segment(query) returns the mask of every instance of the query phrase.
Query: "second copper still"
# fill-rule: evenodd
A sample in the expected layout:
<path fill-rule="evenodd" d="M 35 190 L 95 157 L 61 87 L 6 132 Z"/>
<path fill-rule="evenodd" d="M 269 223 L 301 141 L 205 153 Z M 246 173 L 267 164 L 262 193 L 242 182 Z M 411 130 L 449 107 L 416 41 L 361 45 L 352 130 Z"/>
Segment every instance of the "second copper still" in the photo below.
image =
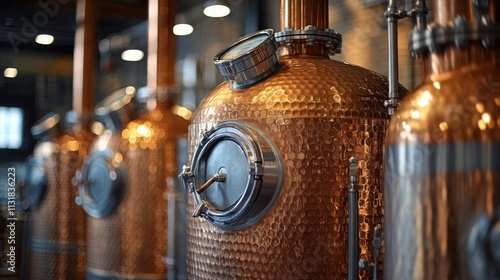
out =
<path fill-rule="evenodd" d="M 48 114 L 32 127 L 32 132 L 39 140 L 29 161 L 29 171 L 27 181 L 27 200 L 30 211 L 30 232 L 29 279 L 82 279 L 85 265 L 86 221 L 84 211 L 74 203 L 74 190 L 72 186 L 72 179 L 77 169 L 81 167 L 84 158 L 88 153 L 93 136 L 87 129 L 72 129 L 77 126 L 75 121 L 70 122 L 71 126 L 61 134 L 58 114 Z"/>
<path fill-rule="evenodd" d="M 192 197 L 188 205 L 193 217 L 187 217 L 188 279 L 347 279 L 348 215 L 347 209 L 350 157 L 357 157 L 360 166 L 359 235 L 361 256 L 367 259 L 372 257 L 372 238 L 375 226 L 382 223 L 383 215 L 382 176 L 383 156 L 383 144 L 389 116 L 384 106 L 387 94 L 387 79 L 378 74 L 356 66 L 329 59 L 329 55 L 340 51 L 341 36 L 327 27 L 328 1 L 282 1 L 282 31 L 274 34 L 272 30 L 265 30 L 246 36 L 216 56 L 215 63 L 220 73 L 229 81 L 222 83 L 206 96 L 195 112 L 189 134 L 189 164 L 181 174 Z M 280 47 L 280 58 L 275 55 L 278 43 Z M 371 273 L 361 272 L 366 277 Z"/>
<path fill-rule="evenodd" d="M 88 222 L 87 279 L 166 279 L 168 275 L 167 264 L 173 269 L 172 259 L 167 258 L 167 200 L 173 191 L 177 169 L 177 142 L 179 137 L 186 136 L 189 122 L 181 116 L 174 105 L 173 97 L 167 88 L 173 84 L 174 70 L 174 40 L 172 30 L 174 19 L 174 1 L 163 1 L 149 0 L 148 38 L 148 86 L 137 91 L 132 87 L 128 87 L 113 94 L 99 104 L 95 112 L 107 129 L 95 142 L 90 156 L 81 172 L 80 198 L 84 208 L 91 217 Z M 148 111 L 139 115 L 138 108 L 144 108 Z"/>
<path fill-rule="evenodd" d="M 433 2 L 434 25 L 414 31 L 410 39 L 410 50 L 424 58 L 424 70 L 427 74 L 422 84 L 407 97 L 391 120 L 386 144 L 385 223 L 384 234 L 385 238 L 384 279 L 390 280 L 395 279 L 500 279 L 500 162 L 498 157 L 500 149 L 500 57 L 499 40 L 500 1 L 456 1 L 438 0 Z"/>
<path fill-rule="evenodd" d="M 165 279 L 167 275 L 167 268 L 164 261 L 167 251 L 167 233 L 166 229 L 167 211 L 166 193 L 168 190 L 167 179 L 175 177 L 176 151 L 175 144 L 179 135 L 187 133 L 187 121 L 171 112 L 172 103 L 168 100 L 162 100 L 162 96 L 150 97 L 156 104 L 155 108 L 138 118 L 133 101 L 135 90 L 130 87 L 116 92 L 103 101 L 95 110 L 99 120 L 104 123 L 106 129 L 95 142 L 91 152 L 78 176 L 80 183 L 80 193 L 78 200 L 89 215 L 87 233 L 88 237 L 86 279 L 144 278 L 151 279 Z"/>

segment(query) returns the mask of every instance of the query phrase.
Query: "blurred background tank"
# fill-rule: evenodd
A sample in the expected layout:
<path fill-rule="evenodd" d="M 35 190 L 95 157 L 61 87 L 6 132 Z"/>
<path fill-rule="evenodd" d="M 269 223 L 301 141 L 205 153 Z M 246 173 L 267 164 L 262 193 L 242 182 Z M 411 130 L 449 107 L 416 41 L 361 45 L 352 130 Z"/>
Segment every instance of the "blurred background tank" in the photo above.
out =
<path fill-rule="evenodd" d="M 80 194 L 78 199 L 90 216 L 88 229 L 87 272 L 87 279 L 163 279 L 167 278 L 167 265 L 171 259 L 167 259 L 167 199 L 175 186 L 177 170 L 177 144 L 178 138 L 186 135 L 189 122 L 190 110 L 174 104 L 172 92 L 168 87 L 173 84 L 174 72 L 173 61 L 175 41 L 171 35 L 175 11 L 174 1 L 160 1 L 150 0 L 149 4 L 148 41 L 148 86 L 136 91 L 134 87 L 128 87 L 115 93 L 96 107 L 96 114 L 104 125 L 106 129 L 94 144 L 92 152 L 78 176 L 80 183 Z"/>
<path fill-rule="evenodd" d="M 328 28 L 328 1 L 282 1 L 281 11 L 282 31 L 275 34 L 272 30 L 265 30 L 246 36 L 214 57 L 215 64 L 226 80 L 207 95 L 194 113 L 189 135 L 189 164 L 181 174 L 187 188 L 192 194 L 189 205 L 194 217 L 188 215 L 187 228 L 188 263 L 188 279 L 347 279 L 347 244 L 348 238 L 347 185 L 350 181 L 349 169 L 351 156 L 359 159 L 360 253 L 363 258 L 371 260 L 372 250 L 371 245 L 375 226 L 382 223 L 383 215 L 382 171 L 383 161 L 383 144 L 389 116 L 384 106 L 388 85 L 386 78 L 372 71 L 328 58 L 341 50 L 341 35 Z M 275 54 L 277 46 L 275 36 L 280 45 L 279 60 Z M 371 273 L 361 272 L 367 278 Z M 400 86 L 402 95 L 407 91 Z"/>
<path fill-rule="evenodd" d="M 407 97 L 391 120 L 386 144 L 385 179 L 385 238 L 384 279 L 500 279 L 500 182 L 500 163 L 498 155 L 500 148 L 500 70 L 499 63 L 500 1 L 456 1 L 438 0 L 432 2 L 433 25 L 421 30 L 415 30 L 410 38 L 410 50 L 416 55 L 423 57 L 425 78 L 422 84 Z"/>
<path fill-rule="evenodd" d="M 83 279 L 83 274 L 85 263 L 85 214 L 82 209 L 75 204 L 75 191 L 72 186 L 72 180 L 77 169 L 81 167 L 84 158 L 88 152 L 93 136 L 86 128 L 81 126 L 74 112 L 68 112 L 66 122 L 66 126 L 60 122 L 58 114 L 48 114 L 32 127 L 32 132 L 38 142 L 29 161 L 27 178 L 26 199 L 30 214 L 30 240 L 29 279 Z"/>

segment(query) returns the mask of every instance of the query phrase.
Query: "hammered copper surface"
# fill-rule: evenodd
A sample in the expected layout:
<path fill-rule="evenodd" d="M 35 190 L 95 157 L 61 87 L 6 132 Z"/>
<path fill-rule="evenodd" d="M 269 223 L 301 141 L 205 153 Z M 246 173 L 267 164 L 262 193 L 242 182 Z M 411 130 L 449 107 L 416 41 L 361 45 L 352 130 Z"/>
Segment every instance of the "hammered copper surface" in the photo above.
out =
<path fill-rule="evenodd" d="M 360 247 L 362 256 L 371 260 L 373 228 L 378 224 L 382 224 L 383 212 L 382 176 L 383 142 L 388 120 L 388 115 L 383 105 L 388 87 L 386 78 L 362 68 L 322 57 L 304 55 L 281 57 L 282 67 L 277 73 L 246 90 L 231 90 L 228 83 L 223 83 L 213 90 L 202 102 L 196 112 L 190 127 L 189 146 L 191 158 L 199 141 L 199 133 L 223 121 L 238 120 L 248 122 L 263 130 L 279 149 L 285 169 L 282 193 L 269 213 L 259 222 L 250 228 L 238 231 L 225 231 L 215 227 L 202 218 L 187 217 L 188 266 L 188 278 L 194 279 L 347 279 L 347 193 L 349 158 L 354 156 L 358 157 L 361 169 L 360 174 Z M 188 212 L 194 207 L 190 198 Z M 362 272 L 367 278 L 369 273 Z"/>
<path fill-rule="evenodd" d="M 29 271 L 30 279 L 83 279 L 83 275 L 85 263 L 85 247 L 86 238 L 85 234 L 86 220 L 84 211 L 75 204 L 75 189 L 72 184 L 72 180 L 77 169 L 81 167 L 84 158 L 87 154 L 93 137 L 89 131 L 82 130 L 75 134 L 68 134 L 60 136 L 52 142 L 43 142 L 37 145 L 34 151 L 35 156 L 44 156 L 46 160 L 44 166 L 47 173 L 48 182 L 47 191 L 39 207 L 32 210 L 30 219 L 31 239 L 30 264 Z"/>
<path fill-rule="evenodd" d="M 476 218 L 481 214 L 492 215 L 500 206 L 500 164 L 497 159 L 500 149 L 500 72 L 499 61 L 500 51 L 497 47 L 486 49 L 478 43 L 470 43 L 465 50 L 450 46 L 442 52 L 429 54 L 426 65 L 429 75 L 419 87 L 407 97 L 391 120 L 386 143 L 385 224 L 384 230 L 385 240 L 384 279 L 472 279 L 468 269 L 469 256 L 466 247 L 469 232 Z M 454 1 L 437 1 L 434 9 L 438 23 L 449 23 L 460 10 Z M 471 12 L 463 14 L 473 21 Z M 473 4 L 469 3 L 459 5 L 469 7 Z"/>
<path fill-rule="evenodd" d="M 171 112 L 172 103 L 167 101 L 158 103 L 158 107 L 144 116 L 129 122 L 120 134 L 114 134 L 109 138 L 105 135 L 100 137 L 94 145 L 94 149 L 107 149 L 115 151 L 115 157 L 121 157 L 128 173 L 124 197 L 116 210 L 108 216 L 101 218 L 88 218 L 87 270 L 89 274 L 111 277 L 148 277 L 152 279 L 162 279 L 166 278 L 167 267 L 163 260 L 167 253 L 167 233 L 166 229 L 167 217 L 167 201 L 164 196 L 170 186 L 168 182 L 176 175 L 176 142 L 178 137 L 183 134 L 187 134 L 188 121 Z"/>

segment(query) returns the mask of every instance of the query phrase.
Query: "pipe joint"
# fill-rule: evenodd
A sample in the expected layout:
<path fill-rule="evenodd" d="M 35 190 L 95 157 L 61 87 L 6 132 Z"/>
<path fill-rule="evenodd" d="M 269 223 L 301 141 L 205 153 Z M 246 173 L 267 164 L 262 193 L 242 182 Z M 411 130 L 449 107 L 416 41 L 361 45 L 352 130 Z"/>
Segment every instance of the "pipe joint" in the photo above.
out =
<path fill-rule="evenodd" d="M 498 46 L 500 42 L 500 24 L 496 23 L 489 15 L 489 1 L 485 0 L 477 0 L 473 1 L 475 22 L 473 23 L 468 21 L 463 17 L 457 16 L 451 26 L 435 25 L 430 26 L 424 29 L 417 28 L 410 36 L 409 45 L 410 50 L 413 56 L 421 55 L 430 52 L 434 53 L 441 51 L 449 45 L 454 45 L 459 48 L 466 48 L 473 42 L 480 42 L 486 48 Z"/>

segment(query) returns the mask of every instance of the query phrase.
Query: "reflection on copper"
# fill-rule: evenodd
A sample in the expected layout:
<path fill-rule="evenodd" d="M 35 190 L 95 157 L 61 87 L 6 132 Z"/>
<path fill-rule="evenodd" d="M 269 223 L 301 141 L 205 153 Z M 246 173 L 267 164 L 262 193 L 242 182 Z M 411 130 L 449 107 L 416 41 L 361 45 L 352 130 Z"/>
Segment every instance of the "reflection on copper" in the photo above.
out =
<path fill-rule="evenodd" d="M 489 63 L 497 63 L 499 60 L 499 56 L 498 52 L 491 50 L 486 51 L 480 43 L 471 43 L 471 46 L 465 49 L 461 49 L 454 46 L 450 46 L 440 52 L 428 54 L 428 62 L 423 66 L 427 69 L 423 70 L 427 75 L 427 77 L 436 74 L 446 73 L 452 71 L 461 67 L 470 66 L 482 61 L 485 61 Z"/>

